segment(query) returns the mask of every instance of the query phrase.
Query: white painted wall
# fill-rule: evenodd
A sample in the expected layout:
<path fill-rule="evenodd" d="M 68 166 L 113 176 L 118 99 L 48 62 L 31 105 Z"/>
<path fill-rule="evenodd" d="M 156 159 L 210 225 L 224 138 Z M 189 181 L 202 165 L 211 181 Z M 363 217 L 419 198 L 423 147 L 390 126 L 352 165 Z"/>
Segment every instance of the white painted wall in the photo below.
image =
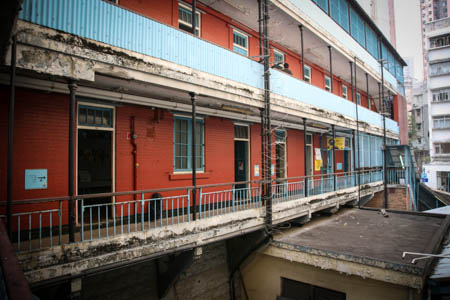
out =
<path fill-rule="evenodd" d="M 426 185 L 434 189 L 438 189 L 437 184 L 437 172 L 440 171 L 449 171 L 450 173 L 450 164 L 441 164 L 437 165 L 433 164 L 427 164 L 423 166 L 424 171 L 427 175 L 428 181 Z"/>

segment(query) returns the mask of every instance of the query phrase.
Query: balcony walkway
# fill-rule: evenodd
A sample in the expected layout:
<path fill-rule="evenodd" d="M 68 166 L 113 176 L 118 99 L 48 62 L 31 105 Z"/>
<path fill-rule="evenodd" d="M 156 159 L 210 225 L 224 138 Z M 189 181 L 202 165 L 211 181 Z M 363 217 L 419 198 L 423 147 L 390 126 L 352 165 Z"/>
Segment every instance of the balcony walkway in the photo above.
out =
<path fill-rule="evenodd" d="M 20 208 L 20 212 L 13 214 L 14 245 L 26 276 L 31 284 L 57 277 L 83 273 L 99 267 L 134 260 L 151 259 L 162 255 L 194 248 L 254 231 L 263 229 L 265 225 L 266 208 L 261 201 L 261 183 L 253 182 L 242 188 L 236 188 L 236 184 L 210 185 L 197 188 L 197 210 L 194 221 L 190 198 L 192 187 L 159 191 L 172 196 L 147 198 L 149 191 L 133 192 L 140 195 L 139 199 L 102 204 L 85 204 L 96 195 L 80 196 L 85 198 L 77 199 L 79 222 L 75 236 L 75 243 L 69 243 L 69 238 L 62 220 L 67 220 L 66 210 L 62 209 L 66 200 L 54 200 L 50 202 L 56 209 L 46 209 L 34 210 L 37 205 L 29 204 L 14 205 L 15 210 Z M 313 213 L 326 210 L 337 210 L 342 205 L 356 205 L 358 198 L 358 188 L 355 184 L 355 174 L 343 174 L 337 177 L 326 175 L 318 179 L 308 180 L 308 196 L 305 197 L 305 178 L 272 184 L 273 201 L 272 220 L 274 226 L 289 221 L 296 220 L 301 223 L 308 221 Z M 374 170 L 361 175 L 361 197 L 369 197 L 383 189 L 381 170 Z M 124 196 L 130 196 L 130 193 L 115 193 Z M 334 179 L 336 179 L 336 191 L 334 191 Z"/>

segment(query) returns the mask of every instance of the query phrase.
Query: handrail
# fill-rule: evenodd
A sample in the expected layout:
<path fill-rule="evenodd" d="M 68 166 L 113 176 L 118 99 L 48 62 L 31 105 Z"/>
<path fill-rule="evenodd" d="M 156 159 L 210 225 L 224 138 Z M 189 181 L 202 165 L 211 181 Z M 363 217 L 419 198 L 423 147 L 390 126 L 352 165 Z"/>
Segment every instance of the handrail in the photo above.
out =
<path fill-rule="evenodd" d="M 153 193 L 168 192 L 197 189 L 217 187 L 233 185 L 256 184 L 263 184 L 266 182 L 262 180 L 253 180 L 249 181 L 233 182 L 215 184 L 209 184 L 193 186 L 188 186 L 168 188 L 149 189 L 133 191 L 127 191 L 106 193 L 88 194 L 74 196 L 74 199 L 87 199 L 107 197 L 111 197 Z M 303 176 L 290 177 L 278 179 L 283 181 L 292 180 L 296 180 L 327 178 L 334 176 L 357 175 L 377 171 L 381 171 L 383 170 L 376 167 L 372 169 L 352 171 L 350 172 L 340 172 L 324 174 L 318 174 Z M 50 202 L 67 201 L 72 198 L 68 196 L 62 196 L 60 197 L 37 198 L 18 200 L 13 200 L 12 205 L 36 204 L 39 203 Z M 6 201 L 1 201 L 0 206 L 6 206 Z M 277 180 L 275 179 L 271 179 L 272 182 Z"/>

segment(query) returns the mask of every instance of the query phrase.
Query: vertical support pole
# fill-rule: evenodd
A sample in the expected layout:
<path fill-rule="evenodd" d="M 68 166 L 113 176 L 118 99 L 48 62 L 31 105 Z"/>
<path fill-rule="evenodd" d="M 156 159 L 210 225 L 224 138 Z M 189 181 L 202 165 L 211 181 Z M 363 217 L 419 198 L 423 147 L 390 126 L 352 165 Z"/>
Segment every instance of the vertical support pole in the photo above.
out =
<path fill-rule="evenodd" d="M 332 128 L 333 141 L 332 158 L 333 162 L 332 166 L 333 178 L 333 182 L 334 190 L 335 192 L 337 188 L 336 183 L 336 163 L 335 148 L 336 135 L 335 130 L 335 126 L 333 123 Z"/>
<path fill-rule="evenodd" d="M 356 169 L 356 136 L 354 128 L 352 131 L 352 145 L 353 149 L 352 153 L 353 158 L 352 173 L 354 177 L 355 183 L 356 185 L 356 177 L 355 173 Z"/>
<path fill-rule="evenodd" d="M 329 50 L 329 56 L 330 72 L 330 86 L 331 90 L 330 88 L 331 93 L 333 93 L 333 76 L 332 59 L 332 48 L 329 44 L 328 48 Z"/>
<path fill-rule="evenodd" d="M 191 7 L 192 11 L 192 33 L 195 37 L 196 33 L 195 31 L 196 29 L 196 0 L 192 0 L 192 9 Z"/>
<path fill-rule="evenodd" d="M 270 95 L 270 76 L 269 53 L 268 26 L 268 21 L 269 17 L 268 12 L 268 0 L 264 0 L 263 5 L 263 27 L 264 49 L 264 88 L 265 110 L 264 121 L 265 129 L 264 127 L 266 158 L 266 167 L 265 178 L 266 190 L 265 194 L 266 202 L 266 228 L 270 236 L 272 236 L 272 189 L 271 166 L 271 139 L 272 135 L 271 128 Z"/>
<path fill-rule="evenodd" d="M 354 58 L 354 88 L 356 116 L 357 134 L 357 138 L 358 156 L 357 155 L 358 164 L 358 209 L 360 206 L 360 179 L 361 171 L 360 154 L 361 150 L 360 145 L 359 122 L 358 109 L 359 105 L 358 105 L 356 97 L 357 85 L 357 66 L 356 55 Z"/>
<path fill-rule="evenodd" d="M 265 156 L 265 136 L 264 132 L 265 126 L 265 122 L 264 117 L 265 119 L 265 114 L 264 109 L 260 109 L 261 123 L 261 169 L 260 174 L 262 182 L 265 178 L 266 163 Z M 262 201 L 265 206 L 265 185 L 263 181 L 262 188 L 261 187 L 260 190 Z"/>
<path fill-rule="evenodd" d="M 307 151 L 307 119 L 305 118 L 303 118 L 304 130 L 304 169 L 305 179 L 304 183 L 305 193 L 305 197 L 308 197 L 308 180 L 309 178 L 305 176 L 308 176 L 307 167 L 307 159 L 308 159 L 306 155 Z"/>
<path fill-rule="evenodd" d="M 303 29 L 303 25 L 299 25 L 300 32 L 301 36 L 301 50 L 302 68 L 302 79 L 305 80 L 305 76 L 304 72 L 305 70 L 304 53 L 304 46 Z"/>
<path fill-rule="evenodd" d="M 354 102 L 354 92 L 353 77 L 353 62 L 351 61 L 349 62 L 350 68 L 351 73 L 350 71 L 351 78 L 350 76 L 351 82 L 351 90 L 352 102 Z"/>
<path fill-rule="evenodd" d="M 196 126 L 196 93 L 192 92 L 189 93 L 189 94 L 191 98 L 192 105 L 191 136 L 191 156 L 192 162 L 191 160 L 192 172 L 192 187 L 193 185 L 192 194 L 192 207 L 193 219 L 195 222 L 196 218 L 196 151 L 195 147 L 196 143 L 196 130 L 195 132 Z"/>
<path fill-rule="evenodd" d="M 384 62 L 381 58 L 380 60 L 381 74 L 381 101 L 380 101 L 383 108 L 382 110 L 383 120 L 383 155 L 384 177 L 384 208 L 387 209 L 388 207 L 388 197 L 387 182 L 387 178 L 386 151 L 387 151 L 386 144 L 386 116 L 384 98 Z"/>
<path fill-rule="evenodd" d="M 6 212 L 7 218 L 6 222 L 7 226 L 7 232 L 10 239 L 12 238 L 12 196 L 13 174 L 13 165 L 14 143 L 14 121 L 15 99 L 16 70 L 16 49 L 17 43 L 16 36 L 15 33 L 12 37 L 11 58 L 10 81 L 10 100 L 9 105 L 8 128 L 8 145 L 7 178 L 7 203 Z"/>
<path fill-rule="evenodd" d="M 78 87 L 76 81 L 71 81 L 69 84 L 70 99 L 69 122 L 69 165 L 68 167 L 69 171 L 68 178 L 69 202 L 69 242 L 71 243 L 75 242 L 75 210 L 74 187 L 74 178 L 75 156 L 74 150 L 75 144 L 75 131 L 76 97 L 76 91 Z"/>
<path fill-rule="evenodd" d="M 263 44 L 262 35 L 262 13 L 261 4 L 261 0 L 258 0 L 258 24 L 259 32 L 258 30 L 259 46 L 259 61 L 260 63 L 263 59 L 262 54 L 263 56 L 263 47 L 262 42 Z"/>
<path fill-rule="evenodd" d="M 369 93 L 369 80 L 368 73 L 364 74 L 366 75 L 366 92 L 367 96 L 368 108 L 370 111 L 371 107 L 371 103 Z"/>

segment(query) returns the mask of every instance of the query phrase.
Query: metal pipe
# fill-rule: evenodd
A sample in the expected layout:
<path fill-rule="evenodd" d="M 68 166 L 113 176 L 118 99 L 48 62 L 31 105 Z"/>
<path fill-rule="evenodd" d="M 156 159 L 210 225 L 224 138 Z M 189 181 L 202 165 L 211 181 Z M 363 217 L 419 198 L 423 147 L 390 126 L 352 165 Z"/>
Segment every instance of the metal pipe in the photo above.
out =
<path fill-rule="evenodd" d="M 262 57 L 263 53 L 262 46 L 263 41 L 262 38 L 262 21 L 261 14 L 262 16 L 261 5 L 261 0 L 258 0 L 258 29 L 259 47 L 259 62 L 261 62 L 263 58 Z"/>
<path fill-rule="evenodd" d="M 351 81 L 351 90 L 352 102 L 354 102 L 354 98 L 353 85 L 353 62 L 350 61 L 349 64 L 350 64 L 351 78 L 350 77 Z"/>
<path fill-rule="evenodd" d="M 360 151 L 361 153 L 360 144 L 359 125 L 358 107 L 359 105 L 357 102 L 356 94 L 357 86 L 357 70 L 356 55 L 354 58 L 354 90 L 356 102 L 356 115 L 357 135 L 358 158 L 357 156 L 358 161 L 358 207 L 360 207 L 360 173 L 361 169 L 360 158 Z"/>
<path fill-rule="evenodd" d="M 133 190 L 136 191 L 137 189 L 137 169 L 138 165 L 137 158 L 137 147 L 136 140 L 137 136 L 135 132 L 135 116 L 130 117 L 130 136 L 131 134 L 130 141 L 132 148 L 133 166 Z M 133 199 L 138 199 L 137 194 L 135 194 Z"/>
<path fill-rule="evenodd" d="M 265 144 L 264 125 L 265 122 L 264 119 L 265 114 L 264 109 L 262 109 L 260 110 L 261 118 L 261 170 L 260 172 L 261 176 L 261 180 L 264 180 L 266 165 L 265 167 L 266 162 L 265 157 Z M 260 192 L 261 192 L 261 196 L 264 202 L 265 198 L 265 192 L 263 187 Z"/>
<path fill-rule="evenodd" d="M 192 34 L 195 35 L 196 35 L 196 0 L 192 0 Z"/>
<path fill-rule="evenodd" d="M 328 48 L 329 50 L 329 55 L 330 71 L 330 90 L 332 94 L 333 92 L 333 76 L 332 59 L 332 48 L 329 44 Z"/>
<path fill-rule="evenodd" d="M 195 132 L 196 126 L 196 93 L 192 92 L 189 93 L 189 94 L 191 98 L 192 105 L 191 136 L 191 156 L 192 162 L 191 160 L 192 170 L 192 187 L 193 185 L 192 193 L 192 205 L 193 219 L 195 222 L 196 218 L 196 164 L 196 147 L 195 149 L 196 141 L 196 130 Z"/>
<path fill-rule="evenodd" d="M 368 108 L 370 111 L 371 107 L 371 103 L 369 93 L 369 80 L 368 73 L 364 74 L 366 75 L 366 92 L 367 96 Z"/>
<path fill-rule="evenodd" d="M 70 198 L 69 203 L 69 242 L 71 243 L 75 242 L 75 210 L 74 187 L 74 178 L 75 156 L 74 150 L 75 144 L 75 131 L 76 97 L 76 91 L 78 87 L 76 81 L 71 81 L 68 86 L 70 93 L 70 99 L 69 122 L 69 163 L 68 170 L 69 168 L 68 183 L 68 193 Z"/>
<path fill-rule="evenodd" d="M 381 78 L 381 100 L 380 102 L 383 108 L 382 110 L 383 120 L 383 154 L 384 176 L 384 208 L 388 209 L 388 201 L 387 180 L 387 176 L 386 155 L 386 123 L 384 93 L 384 62 L 382 58 L 381 47 L 380 48 L 380 56 Z"/>
<path fill-rule="evenodd" d="M 301 50 L 302 68 L 302 79 L 305 80 L 305 76 L 304 72 L 305 70 L 304 53 L 304 46 L 303 29 L 303 25 L 299 25 L 299 27 L 301 35 Z"/>
<path fill-rule="evenodd" d="M 307 155 L 306 157 L 307 149 L 307 119 L 305 118 L 303 118 L 304 128 L 304 175 L 307 176 Z M 305 193 L 305 197 L 309 196 L 308 195 L 308 178 L 305 178 L 304 183 Z"/>
<path fill-rule="evenodd" d="M 336 171 L 335 167 L 336 167 L 335 147 L 336 149 L 335 145 L 336 137 L 335 126 L 336 125 L 332 124 L 332 129 L 333 141 L 332 146 L 333 144 L 332 153 L 332 158 L 333 162 L 332 166 L 333 174 L 333 182 L 334 190 L 335 192 L 337 188 L 336 183 Z"/>
<path fill-rule="evenodd" d="M 7 173 L 7 205 L 6 212 L 7 218 L 6 222 L 7 226 L 7 233 L 9 238 L 12 239 L 12 196 L 13 174 L 13 165 L 14 143 L 14 121 L 15 99 L 16 73 L 16 62 L 17 42 L 16 35 L 12 35 L 11 59 L 10 82 L 10 100 L 9 104 L 8 127 L 8 150 Z"/>
<path fill-rule="evenodd" d="M 270 75 L 269 52 L 268 27 L 268 21 L 269 17 L 268 12 L 268 0 L 264 0 L 263 15 L 263 26 L 264 48 L 264 87 L 265 111 L 264 126 L 265 124 L 264 132 L 266 143 L 265 142 L 266 162 L 265 182 L 266 190 L 265 200 L 266 206 L 266 229 L 269 235 L 272 236 L 272 191 L 271 168 L 271 139 L 272 135 L 271 128 L 270 93 Z"/>

